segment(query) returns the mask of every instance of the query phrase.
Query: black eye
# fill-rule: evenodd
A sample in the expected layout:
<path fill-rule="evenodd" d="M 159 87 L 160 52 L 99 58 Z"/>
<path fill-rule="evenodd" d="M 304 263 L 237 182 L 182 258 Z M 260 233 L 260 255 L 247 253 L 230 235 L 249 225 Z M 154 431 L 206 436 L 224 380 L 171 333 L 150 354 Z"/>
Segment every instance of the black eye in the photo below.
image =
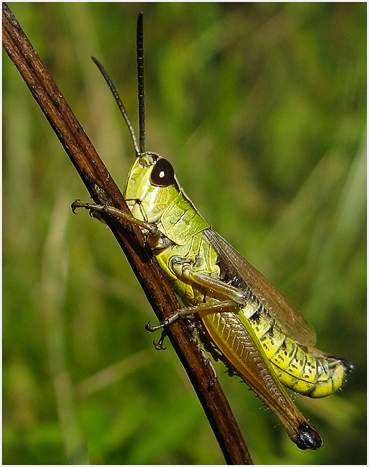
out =
<path fill-rule="evenodd" d="M 165 187 L 170 185 L 174 183 L 174 171 L 173 167 L 170 162 L 163 158 L 158 160 L 153 169 L 151 175 L 151 182 L 156 185 Z"/>

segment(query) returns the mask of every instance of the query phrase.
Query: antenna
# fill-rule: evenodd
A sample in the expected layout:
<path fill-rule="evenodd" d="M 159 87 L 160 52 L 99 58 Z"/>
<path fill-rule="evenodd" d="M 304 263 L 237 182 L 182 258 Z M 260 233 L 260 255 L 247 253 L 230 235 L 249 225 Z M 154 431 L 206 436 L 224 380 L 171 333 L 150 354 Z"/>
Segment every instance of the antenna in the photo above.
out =
<path fill-rule="evenodd" d="M 133 128 L 132 124 L 129 118 L 126 110 L 116 89 L 112 81 L 104 68 L 100 62 L 96 58 L 92 57 L 92 59 L 99 69 L 107 83 L 111 91 L 120 110 L 128 127 L 129 131 L 130 131 L 134 146 L 137 157 L 141 154 L 136 135 Z"/>
<path fill-rule="evenodd" d="M 137 61 L 138 83 L 139 122 L 139 144 L 131 122 L 127 112 L 115 87 L 112 81 L 101 63 L 96 58 L 91 57 L 94 62 L 102 74 L 110 89 L 121 112 L 130 132 L 137 157 L 138 157 L 145 152 L 145 99 L 144 76 L 144 59 L 143 36 L 143 14 L 141 11 L 138 16 L 137 27 Z"/>
<path fill-rule="evenodd" d="M 138 92 L 139 114 L 139 140 L 140 152 L 141 154 L 145 152 L 145 138 L 146 140 L 145 131 L 145 100 L 144 77 L 144 59 L 143 36 L 143 14 L 141 11 L 138 16 L 137 27 L 137 61 L 138 83 Z"/>

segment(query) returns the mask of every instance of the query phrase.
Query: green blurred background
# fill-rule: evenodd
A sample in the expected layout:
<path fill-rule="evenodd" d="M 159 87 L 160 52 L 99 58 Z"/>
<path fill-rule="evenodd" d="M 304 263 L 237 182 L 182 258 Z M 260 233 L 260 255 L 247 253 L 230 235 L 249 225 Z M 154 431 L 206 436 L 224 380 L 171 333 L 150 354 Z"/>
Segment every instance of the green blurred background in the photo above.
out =
<path fill-rule="evenodd" d="M 185 191 L 217 231 L 229 241 L 300 308 L 318 332 L 317 347 L 351 360 L 356 368 L 342 391 L 321 401 L 294 396 L 297 405 L 322 434 L 326 445 L 317 452 L 301 452 L 288 438 L 273 416 L 237 377 L 229 378 L 217 363 L 218 374 L 255 462 L 266 464 L 366 464 L 366 3 L 13 3 L 9 5 L 121 188 L 135 151 L 108 89 L 89 56 L 97 56 L 111 74 L 133 122 L 137 122 L 135 40 L 137 12 L 144 10 L 147 108 L 147 147 L 171 159 Z M 155 319 L 147 301 L 110 231 L 81 211 L 73 217 L 69 204 L 76 198 L 88 201 L 88 194 L 54 134 L 7 55 L 3 55 L 3 464 L 216 464 L 225 462 L 196 396 L 170 344 L 165 352 L 156 352 L 143 325 Z"/>

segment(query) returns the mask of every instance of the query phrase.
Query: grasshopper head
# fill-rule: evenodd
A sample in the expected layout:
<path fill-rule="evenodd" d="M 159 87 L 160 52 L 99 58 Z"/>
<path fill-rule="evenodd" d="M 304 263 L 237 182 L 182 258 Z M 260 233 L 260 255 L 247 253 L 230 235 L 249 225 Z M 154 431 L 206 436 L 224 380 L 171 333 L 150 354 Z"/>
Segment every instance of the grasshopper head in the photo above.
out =
<path fill-rule="evenodd" d="M 125 198 L 130 209 L 135 218 L 151 223 L 157 223 L 161 218 L 165 210 L 175 199 L 178 195 L 180 189 L 174 173 L 174 169 L 170 162 L 159 155 L 151 152 L 145 152 L 141 156 L 137 157 L 130 170 L 128 176 L 125 193 Z"/>

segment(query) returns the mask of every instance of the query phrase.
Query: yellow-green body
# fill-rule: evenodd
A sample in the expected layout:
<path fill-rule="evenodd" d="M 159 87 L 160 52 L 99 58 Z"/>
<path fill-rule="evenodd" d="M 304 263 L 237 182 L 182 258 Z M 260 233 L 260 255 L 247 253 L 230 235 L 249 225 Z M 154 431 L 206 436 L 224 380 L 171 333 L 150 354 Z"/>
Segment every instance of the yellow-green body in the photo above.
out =
<path fill-rule="evenodd" d="M 220 281 L 222 272 L 219 263 L 219 249 L 214 246 L 209 238 L 210 227 L 186 196 L 174 178 L 172 183 L 167 186 L 154 185 L 151 178 L 152 170 L 160 156 L 148 152 L 142 158 L 137 158 L 128 177 L 125 197 L 134 217 L 143 221 L 156 225 L 161 234 L 153 248 L 157 260 L 185 305 L 192 306 L 224 300 L 227 296 L 220 294 L 218 290 L 213 290 L 199 286 L 190 280 L 185 280 L 178 272 L 178 263 L 187 264 L 192 272 Z M 270 366 L 283 385 L 299 393 L 313 397 L 323 397 L 331 394 L 342 385 L 347 369 L 347 362 L 336 357 L 328 356 L 317 350 L 300 343 L 285 333 L 283 323 L 276 322 L 262 302 L 263 297 L 258 297 L 251 289 L 246 291 L 245 306 L 240 306 L 237 313 L 199 313 L 200 318 L 215 347 L 222 353 L 228 363 L 243 377 L 248 373 L 244 366 L 246 348 L 243 344 L 244 336 L 252 336 L 261 352 L 270 363 Z M 221 239 L 227 249 L 233 254 L 233 248 Z M 245 289 L 249 289 L 249 285 L 242 280 Z M 237 333 L 233 330 L 237 319 Z"/>

